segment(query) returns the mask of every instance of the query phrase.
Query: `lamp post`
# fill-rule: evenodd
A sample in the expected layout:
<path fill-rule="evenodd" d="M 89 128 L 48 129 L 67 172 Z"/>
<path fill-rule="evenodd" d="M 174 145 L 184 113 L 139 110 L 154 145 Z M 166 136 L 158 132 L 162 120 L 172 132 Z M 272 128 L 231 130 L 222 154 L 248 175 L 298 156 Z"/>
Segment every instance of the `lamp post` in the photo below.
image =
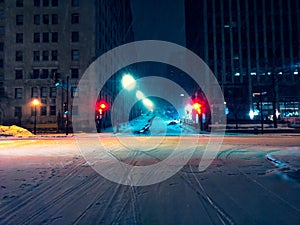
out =
<path fill-rule="evenodd" d="M 263 135 L 264 131 L 264 124 L 263 119 L 264 121 L 263 116 L 263 100 L 262 96 L 268 93 L 266 92 L 260 92 L 256 93 L 253 93 L 253 96 L 259 96 L 260 106 L 261 122 L 261 132 Z"/>
<path fill-rule="evenodd" d="M 34 106 L 34 133 L 36 136 L 36 127 L 37 117 L 37 113 L 36 106 L 40 104 L 39 100 L 35 99 L 32 101 L 32 103 Z"/>

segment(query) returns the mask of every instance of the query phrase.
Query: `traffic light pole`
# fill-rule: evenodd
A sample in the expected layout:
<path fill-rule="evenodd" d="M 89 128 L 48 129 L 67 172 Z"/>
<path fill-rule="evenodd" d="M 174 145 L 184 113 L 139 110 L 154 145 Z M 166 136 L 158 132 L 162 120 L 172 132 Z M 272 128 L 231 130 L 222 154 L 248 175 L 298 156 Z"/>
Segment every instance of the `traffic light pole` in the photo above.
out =
<path fill-rule="evenodd" d="M 260 104 L 261 118 L 261 131 L 262 135 L 264 133 L 264 129 L 263 114 L 263 107 L 262 94 L 264 93 L 260 93 Z"/>
<path fill-rule="evenodd" d="M 68 135 L 69 131 L 69 76 L 67 76 L 66 92 L 66 106 L 67 110 L 66 117 L 66 135 Z"/>

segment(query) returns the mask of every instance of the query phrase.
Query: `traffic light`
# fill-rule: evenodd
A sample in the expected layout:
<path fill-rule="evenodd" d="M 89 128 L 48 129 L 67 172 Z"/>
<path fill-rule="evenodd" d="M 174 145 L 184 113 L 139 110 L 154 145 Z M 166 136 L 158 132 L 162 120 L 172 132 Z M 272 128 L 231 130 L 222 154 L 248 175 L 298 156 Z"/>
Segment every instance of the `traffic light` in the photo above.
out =
<path fill-rule="evenodd" d="M 203 113 L 202 112 L 202 104 L 200 102 L 196 101 L 193 103 L 193 107 L 197 112 L 199 114 Z"/>
<path fill-rule="evenodd" d="M 96 108 L 97 112 L 101 115 L 106 111 L 110 108 L 109 107 L 108 103 L 102 100 L 100 101 L 96 104 Z"/>
<path fill-rule="evenodd" d="M 65 115 L 69 113 L 68 108 L 68 104 L 66 103 L 63 104 L 64 113 Z"/>

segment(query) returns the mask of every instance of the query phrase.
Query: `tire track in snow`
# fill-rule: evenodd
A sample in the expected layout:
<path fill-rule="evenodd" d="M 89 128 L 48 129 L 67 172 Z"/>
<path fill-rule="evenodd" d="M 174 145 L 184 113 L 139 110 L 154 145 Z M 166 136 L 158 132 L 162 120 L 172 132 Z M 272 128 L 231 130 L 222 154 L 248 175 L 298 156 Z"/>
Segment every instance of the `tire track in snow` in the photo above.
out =
<path fill-rule="evenodd" d="M 231 165 L 233 164 L 228 163 L 220 157 L 219 159 L 223 162 L 223 164 L 227 166 L 228 167 L 236 169 L 237 171 L 249 180 L 254 183 L 262 189 L 273 196 L 273 198 L 275 198 L 283 202 L 293 209 L 297 211 L 299 214 L 300 210 L 300 209 L 297 208 L 289 203 L 289 202 L 282 198 L 277 194 L 273 192 L 267 188 L 262 184 L 255 179 L 251 178 L 249 175 L 242 171 L 236 166 Z M 238 149 L 230 149 L 227 151 L 226 152 L 225 158 L 226 160 L 231 158 L 231 155 L 237 152 L 244 152 L 242 148 L 241 150 L 240 148 Z M 244 149 L 249 149 L 249 147 L 248 147 Z M 272 152 L 274 150 L 272 150 L 268 152 Z M 250 152 L 249 150 L 246 152 Z"/>
<path fill-rule="evenodd" d="M 80 164 L 76 164 L 74 168 L 73 166 L 67 173 L 67 176 L 63 178 L 59 178 L 60 180 L 53 185 L 53 182 L 50 182 L 45 185 L 44 180 L 41 185 L 34 189 L 31 189 L 30 191 L 19 197 L 17 201 L 13 201 L 9 203 L 0 209 L 1 219 L 5 221 L 9 221 L 9 218 L 13 217 L 13 216 L 18 214 L 18 212 L 23 211 L 25 207 L 28 208 L 28 205 L 33 205 L 37 202 L 44 197 L 45 193 L 49 194 L 51 193 L 55 194 L 61 187 L 60 187 L 62 182 L 66 183 L 67 182 L 71 181 L 75 176 L 80 175 L 82 171 L 77 169 L 80 167 L 85 163 L 78 163 Z"/>
<path fill-rule="evenodd" d="M 216 213 L 221 224 L 228 224 L 233 225 L 234 223 L 232 219 L 225 212 L 225 211 L 220 208 L 212 199 L 207 193 L 196 176 L 192 171 L 192 166 L 188 165 L 190 169 L 194 179 L 196 181 L 197 185 L 197 189 L 194 184 L 190 181 L 185 173 L 181 172 L 180 176 L 182 177 L 185 182 L 189 185 L 191 189 L 195 191 L 198 196 L 200 201 L 204 208 L 211 222 L 211 224 L 215 224 L 215 222 L 212 217 L 211 213 L 208 208 L 204 203 L 205 203 Z"/>

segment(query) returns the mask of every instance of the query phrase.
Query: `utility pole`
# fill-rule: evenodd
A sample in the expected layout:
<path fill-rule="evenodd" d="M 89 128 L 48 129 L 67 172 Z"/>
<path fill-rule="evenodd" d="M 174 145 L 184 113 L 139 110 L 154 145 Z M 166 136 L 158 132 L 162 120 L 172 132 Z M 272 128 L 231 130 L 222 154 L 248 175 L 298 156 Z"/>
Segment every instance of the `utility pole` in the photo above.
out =
<path fill-rule="evenodd" d="M 66 106 L 67 110 L 66 115 L 66 135 L 68 135 L 69 131 L 69 76 L 67 76 L 66 92 Z"/>

